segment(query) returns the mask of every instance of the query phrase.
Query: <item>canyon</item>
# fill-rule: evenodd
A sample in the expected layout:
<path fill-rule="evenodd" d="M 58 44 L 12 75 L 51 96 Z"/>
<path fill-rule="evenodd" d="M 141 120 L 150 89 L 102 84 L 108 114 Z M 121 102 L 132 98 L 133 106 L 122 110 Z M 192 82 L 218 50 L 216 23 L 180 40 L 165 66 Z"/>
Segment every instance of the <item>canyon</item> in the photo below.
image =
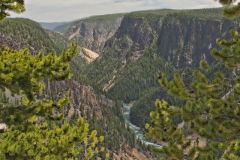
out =
<path fill-rule="evenodd" d="M 7 19 L 0 23 L 0 47 L 9 47 L 15 49 L 28 48 L 34 55 L 44 48 L 48 53 L 55 52 L 61 52 L 69 43 L 73 42 L 77 44 L 78 53 L 73 59 L 71 63 L 73 76 L 71 80 L 56 82 L 47 81 L 45 91 L 48 96 L 53 98 L 57 98 L 62 96 L 68 92 L 70 96 L 70 104 L 64 107 L 62 111 L 67 117 L 69 121 L 78 117 L 84 117 L 89 123 L 91 127 L 97 130 L 99 134 L 105 135 L 105 144 L 111 152 L 115 159 L 121 159 L 125 160 L 132 159 L 142 160 L 147 159 L 153 159 L 154 156 L 146 149 L 149 145 L 154 147 L 161 148 L 160 144 L 156 144 L 147 140 L 144 136 L 144 126 L 149 120 L 149 113 L 154 110 L 154 103 L 156 99 L 164 99 L 169 100 L 172 104 L 180 102 L 169 95 L 159 87 L 158 78 L 160 72 L 172 73 L 175 72 L 180 72 L 187 82 L 191 77 L 189 72 L 199 66 L 199 62 L 204 58 L 213 68 L 213 70 L 221 68 L 221 64 L 218 64 L 210 54 L 212 48 L 217 48 L 216 39 L 220 37 L 229 38 L 229 30 L 237 28 L 238 19 L 230 20 L 223 17 L 221 9 L 177 10 L 163 10 L 142 11 L 129 13 L 97 16 L 82 19 L 67 23 L 51 24 L 41 23 L 47 29 L 43 29 L 38 23 L 27 19 Z M 124 105 L 134 101 L 131 107 Z M 138 143 L 143 141 L 143 147 Z"/>

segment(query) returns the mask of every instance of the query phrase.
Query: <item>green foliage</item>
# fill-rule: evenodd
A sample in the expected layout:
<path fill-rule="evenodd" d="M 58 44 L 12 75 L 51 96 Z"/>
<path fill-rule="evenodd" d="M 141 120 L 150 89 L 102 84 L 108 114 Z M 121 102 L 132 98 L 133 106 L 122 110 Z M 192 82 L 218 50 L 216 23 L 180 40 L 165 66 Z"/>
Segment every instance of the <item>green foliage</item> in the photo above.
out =
<path fill-rule="evenodd" d="M 60 122 L 61 126 L 55 123 L 46 122 L 42 124 L 33 125 L 29 124 L 29 126 L 24 126 L 24 130 L 13 128 L 15 127 L 9 129 L 2 134 L 1 133 L 1 138 L 0 155 L 1 159 L 50 159 L 48 160 L 57 159 L 70 159 L 74 158 L 85 159 L 94 159 L 98 156 L 104 157 L 106 156 L 99 153 L 103 153 L 105 149 L 104 147 L 99 145 L 104 139 L 101 135 L 98 139 L 96 131 L 89 132 L 88 124 L 81 118 L 77 122 L 70 124 L 67 122 Z"/>
<path fill-rule="evenodd" d="M 52 79 L 61 80 L 71 75 L 69 75 L 70 68 L 68 64 L 62 62 L 69 62 L 71 58 L 75 53 L 75 46 L 65 51 L 62 56 L 57 56 L 54 52 L 47 55 L 42 52 L 35 56 L 31 56 L 31 55 L 27 49 L 23 49 L 19 51 L 12 50 L 7 48 L 1 50 L 0 61 L 1 59 L 0 66 L 0 73 L 1 71 L 0 78 L 1 83 L 0 86 L 2 88 L 7 88 L 16 94 L 20 94 L 22 93 L 26 95 L 32 99 L 38 93 L 44 89 L 42 81 L 47 77 L 52 80 Z"/>
<path fill-rule="evenodd" d="M 173 106 L 164 101 L 157 100 L 156 105 L 156 111 L 151 113 L 151 125 L 147 124 L 146 127 L 148 131 L 147 135 L 161 142 L 167 143 L 167 144 L 162 151 L 163 159 L 182 159 L 185 157 L 192 159 L 211 159 L 215 160 L 222 159 L 239 159 L 239 130 L 240 125 L 239 86 L 239 49 L 240 37 L 238 32 L 232 32 L 232 39 L 228 41 L 221 39 L 217 41 L 222 50 L 218 50 L 214 49 L 212 53 L 214 57 L 224 62 L 224 63 L 229 72 L 234 74 L 233 75 L 225 74 L 221 72 L 215 72 L 212 78 L 208 78 L 207 74 L 209 66 L 205 61 L 201 62 L 201 68 L 197 70 L 193 71 L 193 81 L 189 84 L 185 83 L 183 79 L 179 73 L 175 73 L 173 79 L 169 81 L 166 77 L 166 75 L 162 73 L 160 77 L 160 85 L 167 90 L 169 94 L 176 96 L 183 100 L 183 105 Z M 181 124 L 175 122 L 176 117 L 181 118 Z"/>
<path fill-rule="evenodd" d="M 1 20 L 10 15 L 8 12 L 10 11 L 18 13 L 23 12 L 25 10 L 24 5 L 24 0 L 1 0 L 0 3 L 0 20 Z"/>
<path fill-rule="evenodd" d="M 224 15 L 230 17 L 235 17 L 240 15 L 240 4 L 239 2 L 237 3 L 236 4 L 237 0 L 216 0 L 219 1 L 224 7 L 225 5 Z"/>
<path fill-rule="evenodd" d="M 51 100 L 45 97 L 42 92 L 44 88 L 43 80 L 62 80 L 71 77 L 69 63 L 76 52 L 76 47 L 74 46 L 64 51 L 62 55 L 58 56 L 54 53 L 46 54 L 41 52 L 35 56 L 31 55 L 27 49 L 23 49 L 19 51 L 8 49 L 2 49 L 0 53 L 1 64 L 0 65 L 0 86 L 3 91 L 9 90 L 15 98 L 19 100 L 19 102 L 15 104 L 10 103 L 1 103 L 0 121 L 6 123 L 8 127 L 5 131 L 0 134 L 1 140 L 0 155 L 2 159 L 70 159 L 74 158 L 87 159 L 94 159 L 98 157 L 106 158 L 107 155 L 104 154 L 105 148 L 99 144 L 104 140 L 103 137 L 97 137 L 97 132 L 95 131 L 90 132 L 88 125 L 81 117 L 78 121 L 72 123 L 68 123 L 61 112 L 61 108 L 68 103 L 68 96 L 61 98 L 56 101 Z"/>

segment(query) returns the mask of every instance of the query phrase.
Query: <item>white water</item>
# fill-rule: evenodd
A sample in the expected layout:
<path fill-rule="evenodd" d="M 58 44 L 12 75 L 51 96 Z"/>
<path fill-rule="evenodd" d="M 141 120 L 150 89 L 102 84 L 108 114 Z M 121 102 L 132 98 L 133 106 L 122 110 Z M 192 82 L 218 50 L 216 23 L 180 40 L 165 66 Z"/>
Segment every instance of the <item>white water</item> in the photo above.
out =
<path fill-rule="evenodd" d="M 129 127 L 135 134 L 137 140 L 138 140 L 142 143 L 147 146 L 149 146 L 159 149 L 163 148 L 162 147 L 161 145 L 157 144 L 147 141 L 144 135 L 144 133 L 141 129 L 141 128 L 138 127 L 130 122 L 129 117 L 130 113 L 130 109 L 131 109 L 130 105 L 126 104 L 123 104 L 123 114 L 125 121 L 125 122 Z"/>

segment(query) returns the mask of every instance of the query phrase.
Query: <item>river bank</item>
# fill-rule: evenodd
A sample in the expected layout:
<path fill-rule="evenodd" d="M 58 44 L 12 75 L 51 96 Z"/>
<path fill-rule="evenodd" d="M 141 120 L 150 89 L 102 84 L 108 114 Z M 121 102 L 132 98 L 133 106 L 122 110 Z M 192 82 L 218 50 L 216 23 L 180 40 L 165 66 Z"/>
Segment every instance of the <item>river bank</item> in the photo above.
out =
<path fill-rule="evenodd" d="M 134 132 L 136 139 L 137 140 L 141 142 L 143 144 L 147 146 L 149 146 L 157 149 L 161 149 L 162 147 L 161 145 L 147 141 L 144 135 L 144 131 L 139 127 L 135 125 L 130 122 L 129 117 L 131 109 L 131 106 L 133 105 L 129 104 L 123 103 L 123 115 L 126 125 Z"/>

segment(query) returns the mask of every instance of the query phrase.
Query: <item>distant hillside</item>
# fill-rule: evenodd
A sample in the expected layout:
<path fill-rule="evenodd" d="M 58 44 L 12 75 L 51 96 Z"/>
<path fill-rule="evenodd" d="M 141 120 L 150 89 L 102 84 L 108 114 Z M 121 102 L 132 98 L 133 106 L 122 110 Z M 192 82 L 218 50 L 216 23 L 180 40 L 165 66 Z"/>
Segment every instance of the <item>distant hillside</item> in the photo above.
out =
<path fill-rule="evenodd" d="M 169 16 L 173 15 L 176 16 L 193 17 L 203 18 L 210 19 L 216 18 L 221 19 L 223 18 L 223 12 L 222 8 L 212 8 L 208 9 L 189 9 L 183 10 L 165 9 L 149 10 L 143 11 L 139 11 L 133 12 L 129 14 L 128 15 L 128 16 L 139 17 L 145 17 L 150 18 L 150 16 L 154 17 L 165 16 Z"/>
<path fill-rule="evenodd" d="M 68 46 L 70 42 L 68 39 L 59 33 L 53 31 L 47 30 L 44 31 L 48 34 L 49 37 L 58 49 L 59 50 L 61 51 L 62 50 L 68 47 Z"/>
<path fill-rule="evenodd" d="M 48 34 L 38 23 L 28 19 L 18 18 L 12 18 L 10 19 L 6 19 L 0 22 L 0 35 L 6 39 L 9 39 L 8 43 L 14 43 L 19 45 L 14 47 L 18 49 L 24 47 L 28 48 L 34 52 L 38 52 L 39 50 L 44 49 L 48 51 L 59 50 L 59 49 L 56 45 L 51 39 Z M 1 45 L 3 45 L 4 44 L 8 46 L 8 45 L 12 46 L 10 45 L 12 44 L 5 44 L 7 42 L 2 42 Z"/>
<path fill-rule="evenodd" d="M 64 36 L 70 40 L 74 40 L 75 41 L 82 47 L 84 47 L 99 53 L 101 54 L 101 50 L 104 46 L 107 39 L 111 38 L 113 36 L 120 25 L 123 17 L 123 14 L 113 14 L 111 15 L 95 16 L 78 20 L 75 21 L 67 24 L 65 24 L 56 28 L 55 31 L 62 33 Z"/>
<path fill-rule="evenodd" d="M 45 29 L 52 30 L 53 31 L 56 27 L 61 26 L 65 24 L 67 24 L 67 22 L 39 22 L 40 25 Z"/>
<path fill-rule="evenodd" d="M 83 18 L 79 20 L 76 20 L 72 22 L 65 23 L 61 25 L 56 26 L 53 30 L 61 33 L 65 33 L 69 31 L 71 27 L 79 23 L 84 22 L 101 22 L 110 21 L 114 21 L 120 17 L 121 17 L 125 14 L 121 13 L 123 14 L 119 13 L 121 14 L 114 14 L 106 15 L 92 16 L 87 18 Z"/>

